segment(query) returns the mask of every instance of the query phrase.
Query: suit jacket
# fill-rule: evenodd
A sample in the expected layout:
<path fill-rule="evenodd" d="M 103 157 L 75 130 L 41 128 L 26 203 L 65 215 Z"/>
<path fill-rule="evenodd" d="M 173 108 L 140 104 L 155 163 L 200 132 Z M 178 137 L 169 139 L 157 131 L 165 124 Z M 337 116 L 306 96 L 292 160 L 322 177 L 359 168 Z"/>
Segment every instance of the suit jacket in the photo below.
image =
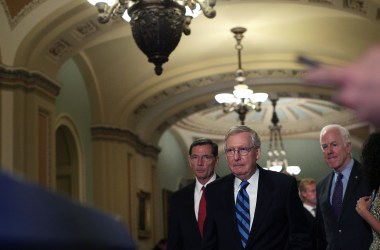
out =
<path fill-rule="evenodd" d="M 311 231 L 315 228 L 314 224 L 315 222 L 315 218 L 311 213 L 311 212 L 304 207 L 305 214 L 309 225 L 310 231 Z"/>
<path fill-rule="evenodd" d="M 313 249 L 318 249 L 317 246 L 316 228 L 316 220 L 315 218 L 309 210 L 304 207 L 305 214 L 308 222 L 309 228 L 309 232 L 310 230 L 313 245 Z"/>
<path fill-rule="evenodd" d="M 258 249 L 263 250 L 268 249 L 272 250 L 291 249 L 311 249 L 311 240 L 305 215 L 303 206 L 298 194 L 297 184 L 295 178 L 288 176 L 284 174 L 262 169 L 259 165 L 259 174 L 256 209 L 252 226 L 247 244 L 245 250 L 249 250 Z M 243 250 L 237 226 L 235 214 L 234 185 L 235 176 L 230 174 L 208 185 L 206 194 L 207 204 L 207 215 L 204 228 L 204 240 L 202 246 L 202 250 Z"/>
<path fill-rule="evenodd" d="M 344 196 L 341 214 L 339 221 L 337 221 L 333 213 L 330 201 L 330 194 L 333 183 L 334 172 L 331 173 L 318 183 L 317 188 L 317 211 L 318 237 L 320 249 L 327 249 L 332 250 L 339 249 L 353 249 L 358 250 L 363 249 L 368 249 L 370 244 L 372 241 L 372 235 L 370 226 L 359 216 L 355 209 L 357 200 L 361 197 L 370 195 L 371 191 L 360 167 L 360 163 L 354 160 L 354 164 L 350 175 Z M 327 248 L 325 246 L 327 243 Z"/>
<path fill-rule="evenodd" d="M 23 182 L 2 173 L 0 173 L 0 249 L 42 249 L 46 250 L 79 249 L 117 249 L 134 250 L 135 246 L 131 238 L 123 224 L 115 219 L 93 208 L 83 206 L 76 202 L 52 193 L 32 184 Z"/>
<path fill-rule="evenodd" d="M 200 249 L 201 245 L 202 238 L 198 227 L 198 223 L 195 216 L 194 207 L 194 198 L 195 180 L 194 182 L 186 186 L 173 194 L 171 198 L 171 201 L 169 217 L 169 230 L 167 250 L 196 250 Z"/>

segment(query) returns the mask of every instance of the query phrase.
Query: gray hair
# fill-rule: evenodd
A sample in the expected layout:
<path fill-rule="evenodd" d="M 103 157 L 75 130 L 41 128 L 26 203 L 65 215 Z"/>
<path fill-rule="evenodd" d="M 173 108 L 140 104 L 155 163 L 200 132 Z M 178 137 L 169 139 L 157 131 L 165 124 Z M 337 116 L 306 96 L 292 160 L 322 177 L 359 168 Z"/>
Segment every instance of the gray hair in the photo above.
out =
<path fill-rule="evenodd" d="M 256 131 L 246 126 L 242 125 L 238 126 L 237 126 L 230 128 L 225 136 L 225 146 L 226 148 L 226 143 L 228 138 L 232 135 L 238 134 L 243 132 L 247 132 L 250 134 L 251 138 L 251 146 L 252 146 L 257 149 L 261 147 L 261 141 L 259 136 Z"/>
<path fill-rule="evenodd" d="M 328 130 L 333 129 L 338 129 L 340 132 L 342 138 L 345 143 L 346 144 L 351 143 L 351 139 L 349 131 L 344 127 L 338 124 L 331 124 L 329 125 L 325 125 L 327 126 L 323 127 L 320 133 L 320 143 L 322 143 L 322 138 L 323 134 L 327 132 Z"/>

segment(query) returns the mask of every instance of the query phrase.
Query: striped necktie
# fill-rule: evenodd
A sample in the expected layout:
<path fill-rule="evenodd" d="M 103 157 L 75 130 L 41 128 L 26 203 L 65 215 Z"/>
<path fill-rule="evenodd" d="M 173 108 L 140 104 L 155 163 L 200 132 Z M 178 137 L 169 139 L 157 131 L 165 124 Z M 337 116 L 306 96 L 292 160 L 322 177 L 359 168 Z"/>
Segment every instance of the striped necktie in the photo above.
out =
<path fill-rule="evenodd" d="M 245 188 L 249 185 L 249 181 L 242 181 L 240 185 L 240 189 L 237 195 L 236 204 L 236 212 L 235 210 L 237 220 L 238 228 L 239 231 L 241 236 L 241 241 L 244 249 L 246 245 L 248 240 L 250 229 L 250 213 L 249 196 Z"/>
<path fill-rule="evenodd" d="M 337 220 L 339 220 L 340 215 L 342 207 L 343 195 L 343 185 L 342 181 L 343 175 L 342 173 L 339 173 L 336 181 L 334 190 L 332 198 L 332 205 L 333 211 L 335 215 Z"/>

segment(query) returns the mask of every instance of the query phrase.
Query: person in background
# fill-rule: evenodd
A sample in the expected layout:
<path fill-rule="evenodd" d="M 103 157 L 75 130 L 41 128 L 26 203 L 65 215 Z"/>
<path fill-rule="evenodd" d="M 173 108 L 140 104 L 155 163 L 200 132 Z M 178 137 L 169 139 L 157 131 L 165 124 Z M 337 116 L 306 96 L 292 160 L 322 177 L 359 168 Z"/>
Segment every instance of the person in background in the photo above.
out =
<path fill-rule="evenodd" d="M 218 145 L 209 139 L 203 138 L 194 141 L 190 146 L 188 158 L 189 165 L 195 177 L 195 181 L 176 192 L 172 196 L 170 205 L 169 220 L 168 250 L 197 250 L 201 248 L 203 229 L 203 225 L 206 215 L 206 203 L 205 194 L 207 191 L 208 184 L 214 181 L 217 177 L 215 173 L 215 169 L 219 161 L 218 152 Z"/>
<path fill-rule="evenodd" d="M 379 198 L 380 176 L 380 132 L 375 132 L 377 133 L 372 133 L 363 145 L 361 160 L 362 158 L 362 165 L 367 176 L 369 181 L 370 186 L 373 191 L 372 196 L 365 196 L 359 199 L 357 202 L 356 210 L 361 217 L 371 226 L 372 230 L 373 240 L 369 250 L 376 250 L 380 249 L 380 202 Z"/>
<path fill-rule="evenodd" d="M 368 196 L 371 192 L 369 185 L 360 167 L 360 163 L 351 157 L 352 147 L 349 130 L 337 124 L 333 124 L 323 127 L 320 133 L 320 143 L 325 161 L 332 171 L 317 184 L 317 215 L 316 219 L 318 224 L 317 227 L 318 246 L 322 249 L 336 250 L 344 249 L 367 250 L 372 240 L 371 228 L 358 214 L 355 210 L 356 203 L 359 198 L 364 196 Z"/>
<path fill-rule="evenodd" d="M 339 104 L 350 108 L 354 110 L 359 118 L 369 121 L 379 128 L 380 124 L 380 116 L 377 114 L 380 106 L 380 44 L 370 48 L 357 60 L 345 66 L 339 67 L 327 66 L 319 64 L 315 64 L 316 66 L 310 68 L 304 77 L 304 82 L 307 84 L 317 86 L 328 86 L 337 88 L 337 93 L 334 98 L 334 101 Z"/>
<path fill-rule="evenodd" d="M 162 239 L 157 243 L 153 249 L 154 250 L 166 250 L 167 248 L 167 240 L 168 239 L 164 238 Z"/>
<path fill-rule="evenodd" d="M 294 177 L 261 168 L 257 163 L 261 154 L 261 143 L 260 138 L 256 132 L 247 126 L 238 126 L 230 129 L 225 136 L 225 152 L 229 168 L 232 173 L 215 181 L 208 186 L 206 194 L 207 204 L 207 215 L 204 230 L 204 236 L 202 246 L 202 250 L 216 249 L 221 250 L 234 250 L 243 249 L 247 250 L 260 249 L 311 249 L 311 239 L 302 203 L 298 195 L 297 181 Z"/>
<path fill-rule="evenodd" d="M 310 178 L 302 178 L 299 184 L 299 194 L 306 212 L 307 212 L 307 215 L 310 226 L 314 225 L 315 218 L 316 214 L 316 202 L 317 204 L 316 195 L 316 182 L 314 179 Z"/>
<path fill-rule="evenodd" d="M 316 205 L 317 201 L 316 192 L 316 182 L 314 179 L 310 178 L 304 178 L 300 180 L 299 187 L 299 194 L 302 201 L 307 219 L 309 224 L 309 228 L 313 242 L 314 249 L 317 249 L 316 244 L 316 223 L 315 219 L 316 215 Z"/>

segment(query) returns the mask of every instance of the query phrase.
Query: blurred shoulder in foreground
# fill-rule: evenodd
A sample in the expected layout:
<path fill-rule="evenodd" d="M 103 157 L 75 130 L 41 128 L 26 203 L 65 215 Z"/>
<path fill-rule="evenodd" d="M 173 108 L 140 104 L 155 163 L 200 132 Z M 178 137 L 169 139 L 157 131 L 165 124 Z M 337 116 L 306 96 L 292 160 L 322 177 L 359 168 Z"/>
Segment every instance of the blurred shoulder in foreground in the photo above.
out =
<path fill-rule="evenodd" d="M 135 246 L 131 238 L 124 225 L 119 221 L 93 208 L 84 206 L 67 198 L 52 193 L 32 184 L 21 181 L 4 173 L 0 172 L 0 249 L 117 249 L 134 250 Z"/>

